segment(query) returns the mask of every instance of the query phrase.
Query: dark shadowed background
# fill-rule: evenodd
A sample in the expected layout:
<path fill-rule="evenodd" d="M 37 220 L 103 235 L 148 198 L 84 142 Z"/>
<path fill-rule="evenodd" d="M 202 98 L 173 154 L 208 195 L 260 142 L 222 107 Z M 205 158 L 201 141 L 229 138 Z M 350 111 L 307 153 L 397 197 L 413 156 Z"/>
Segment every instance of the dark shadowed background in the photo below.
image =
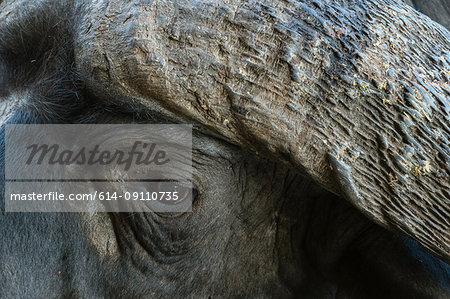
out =
<path fill-rule="evenodd" d="M 443 25 L 448 29 L 450 29 L 450 0 L 403 0 L 407 3 L 415 8 L 419 11 L 427 15 L 434 20 Z"/>

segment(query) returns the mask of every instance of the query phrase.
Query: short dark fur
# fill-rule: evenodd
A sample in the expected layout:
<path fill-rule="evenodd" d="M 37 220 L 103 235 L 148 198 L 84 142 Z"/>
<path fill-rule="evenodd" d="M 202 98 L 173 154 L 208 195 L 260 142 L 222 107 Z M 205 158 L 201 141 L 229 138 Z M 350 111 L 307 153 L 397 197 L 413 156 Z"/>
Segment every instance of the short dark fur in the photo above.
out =
<path fill-rule="evenodd" d="M 65 15 L 69 15 L 72 8 L 62 1 L 56 4 L 41 3 L 38 7 L 22 7 L 14 21 L 1 25 L 0 32 L 0 63 L 2 67 L 1 88 L 0 93 L 6 95 L 16 92 L 27 91 L 28 100 L 23 110 L 42 121 L 68 121 L 74 114 L 85 106 L 85 101 L 81 94 L 82 86 L 75 71 L 73 43 L 73 37 L 75 18 L 64 17 L 63 8 L 65 9 Z"/>
<path fill-rule="evenodd" d="M 303 178 L 292 170 L 255 156 L 244 150 L 195 131 L 193 161 L 199 194 L 191 213 L 172 218 L 151 214 L 103 214 L 99 215 L 4 213 L 4 197 L 0 202 L 0 253 L 0 295 L 9 298 L 49 297 L 54 298 L 107 298 L 230 297 L 379 298 L 433 298 L 449 294 L 449 267 L 426 252 L 413 241 L 390 233 L 370 222 L 345 201 Z M 23 104 L 10 115 L 8 123 L 155 122 L 168 122 L 165 118 L 134 102 L 130 104 L 105 104 L 91 96 L 76 71 L 73 46 L 78 20 L 65 17 L 78 9 L 66 3 L 54 1 L 58 4 L 44 3 L 23 9 L 8 23 L 0 25 L 0 98 L 6 99 L 15 94 L 24 97 Z M 2 175 L 0 188 L 4 189 L 4 159 L 2 150 L 0 168 Z M 4 151 L 4 133 L 0 145 Z"/>

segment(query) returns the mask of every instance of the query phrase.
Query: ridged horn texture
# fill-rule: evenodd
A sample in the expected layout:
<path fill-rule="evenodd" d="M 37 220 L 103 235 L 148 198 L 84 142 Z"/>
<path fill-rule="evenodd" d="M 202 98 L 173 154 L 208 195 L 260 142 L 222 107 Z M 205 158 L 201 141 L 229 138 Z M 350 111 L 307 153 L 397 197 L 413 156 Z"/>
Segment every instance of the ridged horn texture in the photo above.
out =
<path fill-rule="evenodd" d="M 401 231 L 415 239 L 446 262 L 450 263 L 450 152 L 449 148 L 450 74 L 450 32 L 399 1 L 280 1 L 239 1 L 235 0 L 197 1 L 192 0 L 162 1 L 104 1 L 88 4 L 77 41 L 76 58 L 83 79 L 99 93 L 132 96 L 150 105 L 157 103 L 243 147 L 270 158 L 287 163 L 351 202 L 369 217 L 386 228 Z"/>

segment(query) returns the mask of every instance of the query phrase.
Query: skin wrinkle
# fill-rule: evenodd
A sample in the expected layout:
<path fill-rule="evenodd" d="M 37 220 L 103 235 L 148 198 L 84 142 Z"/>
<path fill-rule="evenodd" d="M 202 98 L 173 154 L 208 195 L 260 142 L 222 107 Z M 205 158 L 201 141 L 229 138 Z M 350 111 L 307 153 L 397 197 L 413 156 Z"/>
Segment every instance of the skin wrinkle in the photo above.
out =
<path fill-rule="evenodd" d="M 448 139 L 446 83 L 448 32 L 398 1 L 234 1 L 209 2 L 159 1 L 144 7 L 132 2 L 116 4 L 124 11 L 139 10 L 141 14 L 115 14 L 106 21 L 107 32 L 103 25 L 77 37 L 77 57 L 83 77 L 94 90 L 106 90 L 146 99 L 150 106 L 157 103 L 166 109 L 183 115 L 232 143 L 274 160 L 281 161 L 318 182 L 325 188 L 345 198 L 378 223 L 389 229 L 395 229 L 414 238 L 439 257 L 447 259 L 449 236 L 443 226 L 447 226 L 433 211 L 444 214 L 448 205 L 446 197 L 439 197 L 424 186 L 440 189 L 448 188 L 447 156 L 435 152 L 445 152 Z M 114 74 L 111 81 L 102 73 L 90 73 L 105 63 L 96 55 L 101 48 L 117 64 L 111 70 Z M 386 132 L 387 149 L 381 151 L 377 142 L 379 132 Z M 422 101 L 416 85 L 429 92 L 428 100 Z M 405 156 L 407 147 L 422 153 L 409 158 Z M 440 128 L 441 132 L 428 139 L 430 127 Z M 92 17 L 98 15 L 95 7 L 87 14 Z M 390 133 L 397 125 L 406 129 Z M 409 162 L 414 165 L 406 168 L 398 166 Z M 129 27 L 120 27 L 125 18 Z M 118 41 L 112 36 L 122 36 Z"/>
<path fill-rule="evenodd" d="M 99 215 L 3 213 L 5 198 L 0 199 L 0 252 L 9 252 L 0 257 L 0 293 L 7 298 L 37 297 L 50 298 L 157 298 L 190 297 L 333 298 L 388 298 L 394 294 L 420 298 L 446 298 L 449 293 L 449 266 L 431 255 L 415 242 L 407 238 L 403 239 L 373 223 L 343 199 L 311 181 L 298 169 L 254 153 L 251 148 L 237 145 L 199 124 L 194 129 L 193 163 L 195 184 L 198 191 L 192 213 L 178 215 L 126 213 L 111 213 Z M 8 119 L 8 123 L 175 123 L 192 121 L 165 108 L 130 94 L 116 94 L 108 101 L 96 95 L 104 90 L 91 90 L 76 72 L 64 72 L 69 66 L 61 70 L 57 67 L 67 62 L 72 66 L 74 56 L 67 56 L 63 46 L 71 48 L 70 43 L 56 44 L 52 40 L 42 39 L 58 49 L 45 63 L 56 65 L 37 66 L 36 76 L 48 78 L 42 85 L 29 78 L 14 77 L 15 85 L 32 83 L 33 96 Z M 45 20 L 53 20 L 60 4 L 43 6 L 38 15 Z M 0 188 L 4 188 L 4 156 L 0 150 Z M 25 59 L 16 65 L 25 77 L 28 64 Z M 239 15 L 236 10 L 232 15 L 245 23 L 246 14 Z M 4 146 L 4 132 L 0 132 L 0 145 Z M 17 38 L 13 31 L 5 40 Z M 115 80 L 113 71 L 107 80 Z M 31 41 L 26 47 L 33 49 L 34 45 Z M 116 67 L 111 59 L 110 71 Z M 244 102 L 236 106 L 245 109 Z M 0 38 L 0 52 L 4 45 Z M 410 280 L 412 274 L 418 280 Z"/>

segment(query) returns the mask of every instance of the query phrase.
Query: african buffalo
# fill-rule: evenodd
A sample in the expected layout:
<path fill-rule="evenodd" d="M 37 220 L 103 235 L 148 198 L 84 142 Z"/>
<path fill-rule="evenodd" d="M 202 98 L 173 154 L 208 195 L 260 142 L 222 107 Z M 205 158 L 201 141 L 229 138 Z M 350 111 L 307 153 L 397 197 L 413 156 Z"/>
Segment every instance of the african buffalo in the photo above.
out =
<path fill-rule="evenodd" d="M 0 298 L 208 298 L 219 297 L 382 298 L 448 298 L 450 294 L 450 154 L 449 150 L 450 74 L 450 32 L 397 0 L 372 0 L 244 1 L 240 0 L 22 1 L 0 0 L 0 90 L 3 151 L 5 124 L 28 123 L 194 123 L 192 156 L 195 196 L 191 213 L 8 213 L 2 196 L 0 223 Z M 0 186 L 5 187 L 4 170 Z"/>

